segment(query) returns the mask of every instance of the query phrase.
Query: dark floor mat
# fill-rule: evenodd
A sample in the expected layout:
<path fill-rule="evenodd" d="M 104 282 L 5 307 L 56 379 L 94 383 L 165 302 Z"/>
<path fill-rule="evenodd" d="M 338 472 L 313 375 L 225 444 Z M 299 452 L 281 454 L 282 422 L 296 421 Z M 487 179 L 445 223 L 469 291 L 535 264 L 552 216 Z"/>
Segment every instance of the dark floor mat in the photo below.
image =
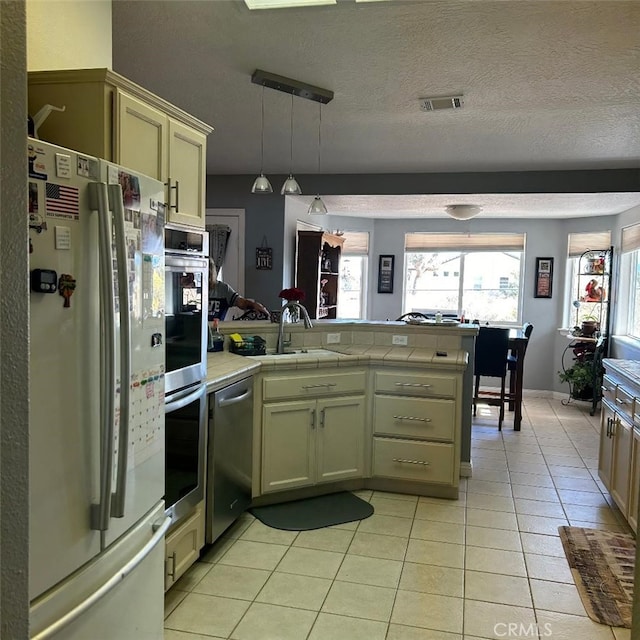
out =
<path fill-rule="evenodd" d="M 332 494 L 273 505 L 251 508 L 249 511 L 264 524 L 273 528 L 296 531 L 309 530 L 365 519 L 375 513 L 372 505 L 349 492 L 340 492 Z"/>

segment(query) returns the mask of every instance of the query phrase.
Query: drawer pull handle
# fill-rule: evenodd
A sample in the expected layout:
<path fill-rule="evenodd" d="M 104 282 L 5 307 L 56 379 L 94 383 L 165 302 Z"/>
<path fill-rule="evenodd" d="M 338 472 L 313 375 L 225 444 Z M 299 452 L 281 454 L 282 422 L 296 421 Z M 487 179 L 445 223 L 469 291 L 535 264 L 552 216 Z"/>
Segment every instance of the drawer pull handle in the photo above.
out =
<path fill-rule="evenodd" d="M 631 401 L 627 400 L 619 399 L 621 398 L 616 398 L 616 403 L 621 404 L 619 405 L 631 404 Z"/>
<path fill-rule="evenodd" d="M 335 387 L 337 383 L 322 383 L 324 384 L 303 385 L 302 387 L 303 389 L 322 388 L 328 388 Z"/>
<path fill-rule="evenodd" d="M 609 388 L 603 385 L 601 388 L 602 392 L 605 393 L 609 393 L 614 391 L 614 388 Z"/>
<path fill-rule="evenodd" d="M 418 421 L 427 423 L 432 421 L 432 419 L 428 418 L 415 417 L 411 416 L 400 416 L 394 415 L 393 418 L 399 420 Z"/>
<path fill-rule="evenodd" d="M 394 463 L 395 462 L 413 464 L 428 466 L 431 464 L 428 461 L 414 460 L 403 459 L 393 458 Z"/>
<path fill-rule="evenodd" d="M 171 579 L 175 578 L 176 565 L 177 553 L 175 550 L 167 560 L 167 562 L 171 561 L 171 570 L 167 569 L 167 573 L 168 577 L 173 578 Z"/>
<path fill-rule="evenodd" d="M 429 388 L 433 386 L 431 384 L 413 383 L 400 382 L 396 382 L 395 385 L 398 386 L 402 387 L 425 388 Z"/>

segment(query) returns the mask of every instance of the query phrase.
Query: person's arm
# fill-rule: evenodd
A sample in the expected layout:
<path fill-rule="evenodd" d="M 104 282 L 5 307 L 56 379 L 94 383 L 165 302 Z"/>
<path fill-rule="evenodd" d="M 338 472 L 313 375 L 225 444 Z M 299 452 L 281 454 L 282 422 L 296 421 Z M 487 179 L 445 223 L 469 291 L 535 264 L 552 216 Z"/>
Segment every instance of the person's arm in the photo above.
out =
<path fill-rule="evenodd" d="M 245 298 L 239 295 L 238 294 L 233 304 L 243 310 L 254 310 L 263 314 L 265 314 L 267 318 L 271 316 L 269 310 L 260 303 L 252 299 Z"/>

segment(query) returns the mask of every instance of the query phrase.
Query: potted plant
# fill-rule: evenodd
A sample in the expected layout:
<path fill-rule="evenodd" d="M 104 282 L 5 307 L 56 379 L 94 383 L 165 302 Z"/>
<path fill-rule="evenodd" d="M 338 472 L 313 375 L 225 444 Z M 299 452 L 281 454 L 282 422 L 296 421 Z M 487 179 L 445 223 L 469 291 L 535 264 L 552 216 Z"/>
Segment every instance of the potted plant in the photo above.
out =
<path fill-rule="evenodd" d="M 597 378 L 593 360 L 575 360 L 573 365 L 569 368 L 558 372 L 561 382 L 569 383 L 571 396 L 576 399 L 587 400 L 591 399 L 593 395 L 593 389 Z"/>
<path fill-rule="evenodd" d="M 581 332 L 583 336 L 592 336 L 599 328 L 599 323 L 597 317 L 592 315 L 587 315 L 582 318 L 581 328 Z"/>

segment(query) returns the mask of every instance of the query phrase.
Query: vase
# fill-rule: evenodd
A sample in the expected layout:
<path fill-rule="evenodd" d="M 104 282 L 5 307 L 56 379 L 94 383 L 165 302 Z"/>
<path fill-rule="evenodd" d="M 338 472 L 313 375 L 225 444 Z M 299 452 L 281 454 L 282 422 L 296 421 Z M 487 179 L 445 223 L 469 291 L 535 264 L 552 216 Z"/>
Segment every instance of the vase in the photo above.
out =
<path fill-rule="evenodd" d="M 286 314 L 284 320 L 289 323 L 297 323 L 299 320 L 299 310 L 296 308 L 287 308 L 282 312 Z"/>

